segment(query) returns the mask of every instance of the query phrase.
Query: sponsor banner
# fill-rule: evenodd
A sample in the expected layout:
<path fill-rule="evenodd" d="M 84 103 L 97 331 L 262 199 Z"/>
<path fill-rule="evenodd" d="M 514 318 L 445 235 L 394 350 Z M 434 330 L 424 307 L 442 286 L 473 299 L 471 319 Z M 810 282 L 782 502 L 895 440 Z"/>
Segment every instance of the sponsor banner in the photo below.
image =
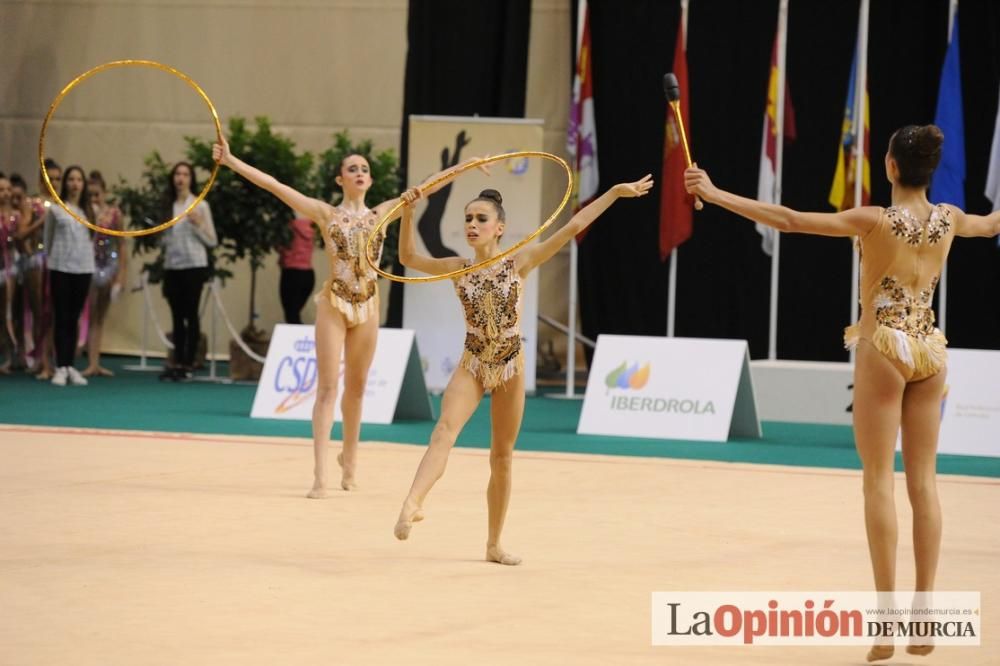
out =
<path fill-rule="evenodd" d="M 251 410 L 251 417 L 310 421 L 316 392 L 317 374 L 314 326 L 278 324 L 274 330 Z M 423 380 L 413 331 L 402 329 L 379 329 L 375 355 L 369 371 L 362 411 L 362 423 L 392 423 L 394 417 L 432 418 L 430 403 Z M 335 419 L 341 422 L 340 400 L 343 394 L 343 361 L 341 361 L 338 397 L 335 410 Z"/>
<path fill-rule="evenodd" d="M 652 592 L 652 644 L 658 646 L 805 646 L 898 644 L 901 648 L 906 645 L 980 646 L 982 631 L 979 591 L 891 592 L 857 591 L 817 591 L 769 592 L 765 591 L 697 592 Z"/>
<path fill-rule="evenodd" d="M 960 349 L 949 349 L 946 392 L 942 404 L 942 422 L 939 439 L 938 453 L 1000 457 L 1000 351 Z"/>
<path fill-rule="evenodd" d="M 490 177 L 475 169 L 459 177 L 448 187 L 418 203 L 414 217 L 417 251 L 435 257 L 455 256 L 474 257 L 464 235 L 464 206 L 487 187 L 501 192 L 506 216 L 505 231 L 501 246 L 506 249 L 532 232 L 544 221 L 541 201 L 544 160 L 522 158 L 492 165 Z M 410 186 L 418 184 L 427 176 L 472 157 L 516 151 L 540 151 L 543 147 L 543 125 L 541 120 L 428 116 L 411 116 L 409 120 L 409 155 L 407 171 Z M 443 392 L 462 355 L 465 332 L 464 317 L 452 281 L 404 285 L 403 325 L 416 332 L 427 385 L 431 390 Z M 535 269 L 523 283 L 523 307 L 520 320 L 525 356 L 525 387 L 528 392 L 535 389 L 537 345 L 538 273 Z M 423 275 L 407 269 L 406 275 Z"/>
<path fill-rule="evenodd" d="M 727 340 L 601 335 L 598 340 L 590 372 L 577 433 L 669 439 L 725 441 L 731 436 L 754 438 L 761 435 L 749 365 L 747 343 L 743 340 Z"/>

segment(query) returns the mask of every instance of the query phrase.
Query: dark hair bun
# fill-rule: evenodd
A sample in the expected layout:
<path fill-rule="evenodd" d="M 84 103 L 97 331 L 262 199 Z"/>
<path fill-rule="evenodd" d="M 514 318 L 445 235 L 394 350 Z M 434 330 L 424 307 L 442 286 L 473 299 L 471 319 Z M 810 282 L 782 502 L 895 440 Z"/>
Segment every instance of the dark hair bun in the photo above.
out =
<path fill-rule="evenodd" d="M 899 184 L 910 187 L 927 187 L 935 170 L 940 162 L 944 137 L 942 131 L 936 125 L 926 125 L 922 126 L 908 125 L 896 131 L 890 140 L 889 153 L 896 161 L 899 171 Z"/>
<path fill-rule="evenodd" d="M 503 201 L 502 196 L 496 189 L 485 189 L 478 194 L 478 198 L 491 201 L 498 206 L 502 206 Z"/>
<path fill-rule="evenodd" d="M 932 156 L 937 153 L 940 153 L 944 139 L 943 131 L 935 125 L 924 125 L 916 128 L 913 134 L 914 148 L 918 154 L 926 156 Z"/>

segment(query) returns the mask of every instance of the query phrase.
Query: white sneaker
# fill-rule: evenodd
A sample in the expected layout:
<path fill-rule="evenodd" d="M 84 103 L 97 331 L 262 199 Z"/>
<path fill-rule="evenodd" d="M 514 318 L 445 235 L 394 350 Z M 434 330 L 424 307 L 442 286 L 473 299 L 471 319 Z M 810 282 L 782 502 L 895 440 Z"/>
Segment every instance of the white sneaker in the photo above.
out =
<path fill-rule="evenodd" d="M 59 367 L 55 369 L 55 370 L 51 379 L 51 384 L 58 386 L 65 386 L 67 383 L 68 373 L 66 367 Z"/>
<path fill-rule="evenodd" d="M 69 366 L 67 370 L 69 381 L 71 384 L 79 386 L 84 386 L 88 384 L 88 380 L 73 366 Z"/>

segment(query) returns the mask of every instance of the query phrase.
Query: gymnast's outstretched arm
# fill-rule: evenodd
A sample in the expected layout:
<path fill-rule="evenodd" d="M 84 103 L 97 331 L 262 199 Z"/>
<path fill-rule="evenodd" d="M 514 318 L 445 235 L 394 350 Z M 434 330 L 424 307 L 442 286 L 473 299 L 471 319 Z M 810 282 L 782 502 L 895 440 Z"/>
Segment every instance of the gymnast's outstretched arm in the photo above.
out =
<path fill-rule="evenodd" d="M 516 255 L 516 264 L 519 272 L 523 277 L 536 267 L 546 262 L 553 256 L 568 242 L 588 227 L 619 198 L 641 197 L 649 192 L 654 183 L 649 173 L 640 180 L 629 183 L 621 183 L 614 186 L 574 215 L 569 222 L 545 240 L 535 245 L 528 246 Z"/>
<path fill-rule="evenodd" d="M 780 231 L 839 237 L 864 236 L 874 227 L 878 220 L 881 208 L 872 206 L 859 207 L 836 213 L 799 212 L 781 205 L 765 203 L 728 192 L 717 187 L 713 184 L 706 171 L 694 165 L 685 171 L 685 185 L 688 192 L 700 196 L 703 201 L 715 204 L 737 214 Z"/>
<path fill-rule="evenodd" d="M 255 185 L 266 190 L 281 200 L 288 206 L 302 213 L 323 228 L 333 218 L 334 210 L 330 204 L 315 198 L 309 197 L 282 183 L 272 176 L 242 161 L 230 152 L 228 143 L 223 139 L 213 145 L 213 157 L 216 162 L 228 167 Z"/>
<path fill-rule="evenodd" d="M 960 209 L 949 205 L 948 207 L 956 217 L 956 235 L 966 237 L 991 237 L 1000 234 L 1000 209 L 989 215 L 975 215 L 966 213 Z"/>
<path fill-rule="evenodd" d="M 409 203 L 403 208 L 399 242 L 399 260 L 405 266 L 428 274 L 435 275 L 461 269 L 464 265 L 464 260 L 458 257 L 434 258 L 417 252 L 414 236 L 412 203 Z M 403 194 L 403 198 L 412 202 L 416 200 L 417 193 L 412 189 Z"/>
<path fill-rule="evenodd" d="M 412 207 L 419 198 L 431 195 L 451 183 L 462 168 L 480 159 L 476 157 L 472 157 L 455 166 L 444 169 L 428 177 L 419 185 L 414 188 L 407 189 L 408 198 L 401 195 L 381 203 L 373 209 L 380 219 L 385 215 L 402 200 L 407 200 Z M 488 166 L 479 166 L 480 170 L 489 175 Z M 401 210 L 389 220 L 395 219 L 403 214 Z"/>

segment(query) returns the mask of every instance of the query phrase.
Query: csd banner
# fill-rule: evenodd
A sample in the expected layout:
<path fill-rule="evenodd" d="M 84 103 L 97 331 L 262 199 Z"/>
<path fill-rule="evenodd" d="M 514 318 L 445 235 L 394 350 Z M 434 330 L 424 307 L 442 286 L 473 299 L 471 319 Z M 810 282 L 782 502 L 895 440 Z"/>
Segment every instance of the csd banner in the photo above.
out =
<path fill-rule="evenodd" d="M 942 407 L 942 421 L 939 439 L 938 453 L 1000 457 L 1000 352 L 964 349 L 950 349 L 948 353 L 947 388 Z"/>
<path fill-rule="evenodd" d="M 314 326 L 279 324 L 275 327 L 251 411 L 251 418 L 311 420 L 317 382 Z M 421 369 L 413 330 L 379 329 L 375 355 L 369 371 L 363 406 L 362 423 L 390 424 L 396 418 L 431 419 L 433 414 Z M 343 368 L 341 364 L 338 399 L 335 411 L 335 419 L 341 421 L 340 398 L 343 394 Z"/>
<path fill-rule="evenodd" d="M 743 340 L 727 340 L 601 335 L 597 341 L 577 433 L 669 439 L 725 441 L 730 437 L 760 438 L 761 432 L 750 372 L 747 343 Z"/>
<path fill-rule="evenodd" d="M 466 241 L 464 226 L 464 206 L 487 187 L 501 192 L 506 215 L 505 231 L 500 248 L 508 248 L 535 230 L 544 219 L 541 203 L 544 160 L 526 158 L 493 164 L 489 177 L 474 169 L 416 206 L 415 217 L 417 251 L 435 257 L 459 256 L 472 258 L 473 254 Z M 493 118 L 426 116 L 409 117 L 409 157 L 407 174 L 412 186 L 430 175 L 472 157 L 515 151 L 538 151 L 543 149 L 543 125 L 541 120 Z M 445 388 L 462 354 L 465 330 L 463 313 L 451 280 L 427 284 L 408 284 L 404 286 L 403 326 L 415 330 L 421 353 L 427 385 L 436 392 Z M 520 321 L 525 359 L 525 389 L 535 390 L 537 343 L 538 275 L 537 269 L 523 282 L 523 307 Z M 421 275 L 408 269 L 406 275 Z"/>

